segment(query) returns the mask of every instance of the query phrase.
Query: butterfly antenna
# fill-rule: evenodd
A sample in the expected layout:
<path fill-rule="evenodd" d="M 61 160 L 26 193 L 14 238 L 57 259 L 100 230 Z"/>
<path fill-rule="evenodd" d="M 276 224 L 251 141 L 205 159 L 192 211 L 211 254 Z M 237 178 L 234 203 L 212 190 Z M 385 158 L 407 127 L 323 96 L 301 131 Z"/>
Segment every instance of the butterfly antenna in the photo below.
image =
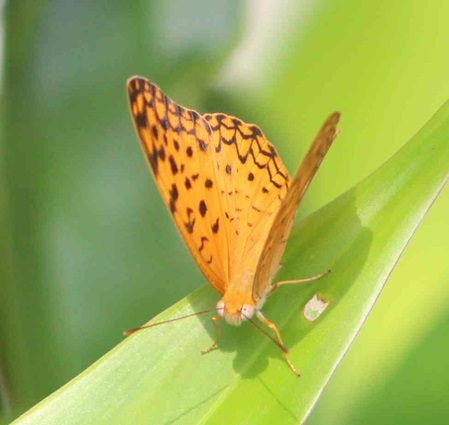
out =
<path fill-rule="evenodd" d="M 265 330 L 261 327 L 258 324 L 248 317 L 244 315 L 244 316 L 248 321 L 250 323 L 258 330 L 264 335 L 268 338 L 276 345 L 281 349 L 283 353 L 288 353 L 288 349 L 277 341 L 276 339 Z"/>
<path fill-rule="evenodd" d="M 123 332 L 123 336 L 128 336 L 138 331 L 151 328 L 157 326 L 164 324 L 173 322 L 191 317 L 205 314 L 214 312 L 217 310 L 215 309 L 208 309 L 210 310 L 206 310 L 198 312 L 175 318 L 166 320 L 159 322 L 143 326 L 130 329 L 127 330 Z"/>

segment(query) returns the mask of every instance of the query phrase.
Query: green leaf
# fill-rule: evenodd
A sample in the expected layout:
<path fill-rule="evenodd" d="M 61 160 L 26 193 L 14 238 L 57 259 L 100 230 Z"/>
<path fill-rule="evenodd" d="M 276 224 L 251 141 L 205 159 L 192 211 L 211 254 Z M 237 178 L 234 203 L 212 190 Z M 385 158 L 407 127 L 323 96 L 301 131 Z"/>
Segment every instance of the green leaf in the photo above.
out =
<path fill-rule="evenodd" d="M 286 344 L 291 350 L 291 359 L 303 376 L 298 379 L 292 374 L 277 347 L 249 325 L 235 328 L 221 324 L 220 348 L 203 357 L 199 352 L 211 343 L 213 329 L 208 319 L 202 316 L 140 332 L 127 339 L 80 375 L 18 419 L 16 424 L 163 424 L 271 423 L 295 424 L 305 419 L 372 308 L 382 288 L 408 242 L 446 181 L 449 167 L 449 102 L 447 102 L 417 135 L 377 171 L 342 196 L 301 222 L 292 235 L 289 242 L 280 279 L 308 277 L 331 267 L 332 273 L 321 281 L 301 287 L 285 287 L 276 292 L 265 307 L 264 313 L 278 325 Z M 219 298 L 210 287 L 203 287 L 158 316 L 155 321 L 164 320 L 213 307 Z M 304 306 L 315 294 L 331 304 L 313 323 L 303 317 Z M 332 149 L 345 142 L 341 136 Z M 333 161 L 331 152 L 327 161 Z"/>

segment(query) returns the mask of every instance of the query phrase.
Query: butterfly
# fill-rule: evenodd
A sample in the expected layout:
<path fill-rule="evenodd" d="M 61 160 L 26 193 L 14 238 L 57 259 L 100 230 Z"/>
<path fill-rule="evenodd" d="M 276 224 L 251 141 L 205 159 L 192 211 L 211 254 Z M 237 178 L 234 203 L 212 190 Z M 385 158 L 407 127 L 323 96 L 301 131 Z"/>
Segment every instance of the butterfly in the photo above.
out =
<path fill-rule="evenodd" d="M 326 120 L 293 178 L 289 174 L 273 145 L 269 143 L 259 127 L 223 113 L 204 114 L 179 106 L 164 94 L 156 85 L 141 77 L 134 77 L 128 80 L 127 85 L 131 113 L 143 151 L 163 199 L 187 247 L 204 276 L 221 297 L 216 306 L 216 314 L 212 318 L 216 333 L 216 340 L 203 354 L 217 347 L 219 336 L 217 322 L 220 318 L 232 325 L 239 325 L 244 321 L 251 321 L 254 315 L 273 332 L 272 340 L 280 347 L 291 370 L 299 376 L 298 372 L 292 363 L 277 326 L 263 315 L 261 310 L 266 300 L 280 285 L 313 281 L 326 275 L 328 271 L 309 278 L 272 284 L 288 239 L 298 207 L 311 181 L 338 132 L 336 128 L 340 114 L 335 112 Z M 144 328 L 131 329 L 127 334 Z"/>

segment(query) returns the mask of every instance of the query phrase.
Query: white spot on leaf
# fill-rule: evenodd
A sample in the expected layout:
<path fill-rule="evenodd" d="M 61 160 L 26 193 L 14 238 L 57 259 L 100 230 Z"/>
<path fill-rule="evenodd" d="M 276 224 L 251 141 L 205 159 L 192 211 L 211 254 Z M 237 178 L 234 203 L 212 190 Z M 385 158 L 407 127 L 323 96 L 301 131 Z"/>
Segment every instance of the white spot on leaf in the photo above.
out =
<path fill-rule="evenodd" d="M 312 322 L 316 320 L 325 310 L 329 306 L 330 302 L 320 298 L 316 293 L 305 305 L 303 310 L 303 314 L 305 319 Z"/>

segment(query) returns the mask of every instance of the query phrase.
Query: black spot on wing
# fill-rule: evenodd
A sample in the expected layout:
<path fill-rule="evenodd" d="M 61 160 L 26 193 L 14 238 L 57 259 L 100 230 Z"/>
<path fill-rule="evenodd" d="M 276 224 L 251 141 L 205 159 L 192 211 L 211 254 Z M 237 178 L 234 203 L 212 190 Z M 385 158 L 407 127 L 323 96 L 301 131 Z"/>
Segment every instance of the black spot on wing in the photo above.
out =
<path fill-rule="evenodd" d="M 151 152 L 148 150 L 145 144 L 143 144 L 144 147 L 147 151 L 147 155 L 149 163 L 154 174 L 156 177 L 158 174 L 158 152 L 155 145 L 154 146 L 154 142 L 152 147 L 153 151 Z"/>
<path fill-rule="evenodd" d="M 201 236 L 201 244 L 199 248 L 200 253 L 204 248 L 205 244 L 205 242 L 207 242 L 210 240 L 207 237 L 203 236 L 202 238 Z"/>
<path fill-rule="evenodd" d="M 197 139 L 199 147 L 202 150 L 200 151 L 206 152 L 207 150 L 207 144 L 204 140 L 198 139 Z"/>
<path fill-rule="evenodd" d="M 165 149 L 163 145 L 162 145 L 160 149 L 158 150 L 158 154 L 159 158 L 163 161 L 165 161 Z"/>
<path fill-rule="evenodd" d="M 184 223 L 185 225 L 185 229 L 186 227 L 187 232 L 191 234 L 193 232 L 195 223 L 195 219 L 193 219 L 193 220 L 186 223 Z"/>
<path fill-rule="evenodd" d="M 217 218 L 217 219 L 213 225 L 212 226 L 212 230 L 215 235 L 218 232 L 219 228 L 219 218 Z"/>
<path fill-rule="evenodd" d="M 172 155 L 170 155 L 169 158 L 170 165 L 172 174 L 175 175 L 178 173 L 178 168 L 176 163 Z"/>
<path fill-rule="evenodd" d="M 143 112 L 136 115 L 136 122 L 138 127 L 140 128 L 144 128 L 148 126 L 147 116 L 145 112 Z"/>
<path fill-rule="evenodd" d="M 205 201 L 203 200 L 201 200 L 199 204 L 199 211 L 202 217 L 204 217 L 207 211 L 207 207 Z"/>
<path fill-rule="evenodd" d="M 154 138 L 158 139 L 158 130 L 155 124 L 154 126 L 153 124 L 152 129 L 152 133 Z"/>
<path fill-rule="evenodd" d="M 175 184 L 172 184 L 171 190 L 169 192 L 169 197 L 170 195 L 169 202 L 169 207 L 172 214 L 175 212 L 176 212 L 176 203 L 179 197 L 179 193 L 177 188 Z"/>

